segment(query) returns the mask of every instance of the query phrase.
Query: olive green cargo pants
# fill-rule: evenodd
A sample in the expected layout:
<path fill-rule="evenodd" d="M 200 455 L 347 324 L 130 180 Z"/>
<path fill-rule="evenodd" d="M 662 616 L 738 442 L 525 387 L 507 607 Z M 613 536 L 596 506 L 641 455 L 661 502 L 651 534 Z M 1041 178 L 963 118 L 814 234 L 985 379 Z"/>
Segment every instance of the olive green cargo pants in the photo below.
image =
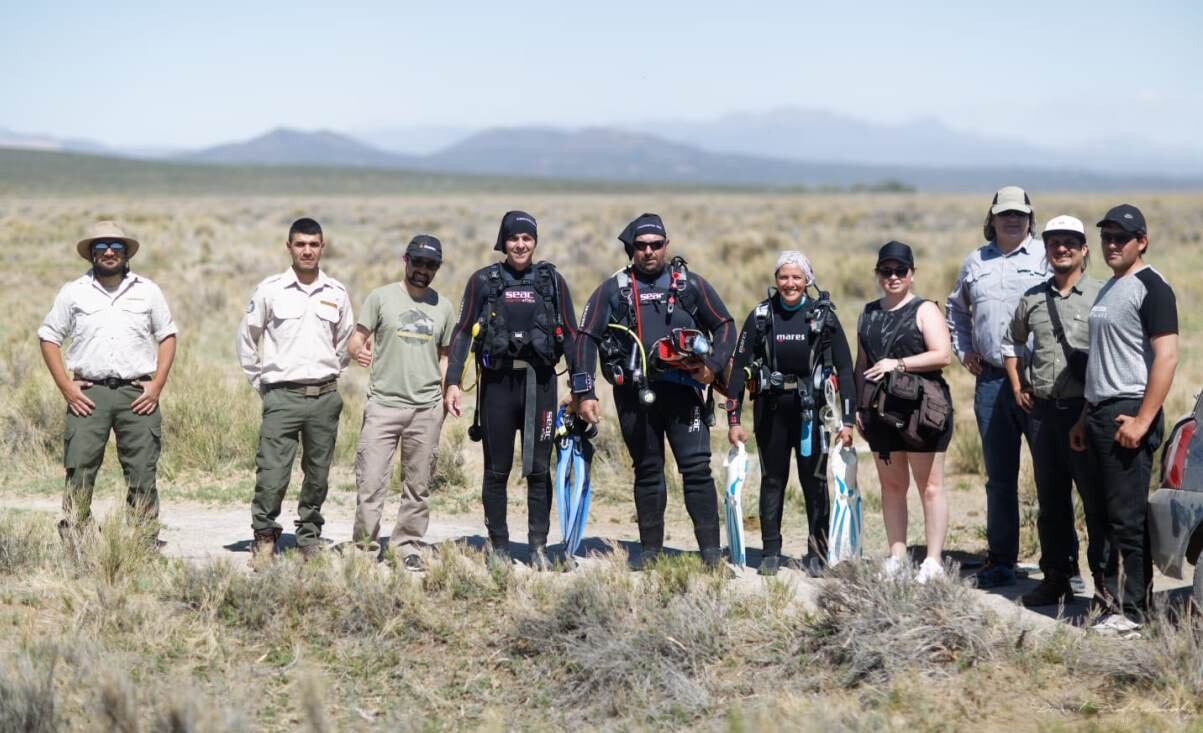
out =
<path fill-rule="evenodd" d="M 84 394 L 96 405 L 90 415 L 79 416 L 67 411 L 64 438 L 64 464 L 66 476 L 63 504 L 64 517 L 69 524 L 82 524 L 90 520 L 95 479 L 102 464 L 110 431 L 115 433 L 118 458 L 127 484 L 127 504 L 142 511 L 151 519 L 158 518 L 159 504 L 156 480 L 156 472 L 161 450 L 161 411 L 157 409 L 149 415 L 139 415 L 131 410 L 131 403 L 144 392 L 139 384 L 112 388 L 98 384 L 84 389 Z"/>
<path fill-rule="evenodd" d="M 304 477 L 299 498 L 296 540 L 298 546 L 317 544 L 324 521 L 320 511 L 328 492 L 328 476 L 334 453 L 339 420 L 343 404 L 337 389 L 315 396 L 306 396 L 301 392 L 286 388 L 269 389 L 263 396 L 262 418 L 256 462 L 257 470 L 255 491 L 252 506 L 252 530 L 260 531 L 282 528 L 277 521 L 289 482 L 298 447 L 302 448 L 302 468 Z"/>

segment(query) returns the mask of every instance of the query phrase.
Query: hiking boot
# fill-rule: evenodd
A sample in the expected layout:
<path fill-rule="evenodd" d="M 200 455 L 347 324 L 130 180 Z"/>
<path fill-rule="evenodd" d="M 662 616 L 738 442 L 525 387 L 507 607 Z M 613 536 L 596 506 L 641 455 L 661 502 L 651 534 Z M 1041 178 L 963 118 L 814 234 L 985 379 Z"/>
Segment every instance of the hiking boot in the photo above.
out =
<path fill-rule="evenodd" d="M 779 570 L 780 564 L 780 555 L 767 555 L 762 557 L 758 570 L 758 574 L 764 576 L 776 576 Z"/>
<path fill-rule="evenodd" d="M 1075 595 L 1085 594 L 1086 591 L 1086 587 L 1083 579 L 1080 574 L 1073 574 L 1069 579 L 1069 585 Z"/>
<path fill-rule="evenodd" d="M 1026 607 L 1054 606 L 1063 603 L 1073 603 L 1074 593 L 1068 578 L 1057 573 L 1051 572 L 1046 574 L 1035 589 L 1021 596 L 1021 603 Z"/>
<path fill-rule="evenodd" d="M 320 542 L 315 542 L 315 543 L 303 545 L 298 548 L 302 557 L 303 561 L 307 563 L 315 559 L 323 552 L 324 548 Z"/>
<path fill-rule="evenodd" d="M 402 565 L 407 571 L 418 573 L 426 571 L 427 567 L 421 556 L 415 553 L 407 554 L 403 559 Z"/>
<path fill-rule="evenodd" d="M 547 556 L 545 545 L 531 545 L 529 553 L 529 567 L 537 571 L 545 571 L 550 570 L 552 566 L 550 561 Z"/>
<path fill-rule="evenodd" d="M 251 551 L 252 555 L 249 563 L 253 568 L 256 564 L 269 562 L 273 559 L 276 549 L 276 542 L 282 530 L 274 528 L 265 530 L 255 530 Z"/>
<path fill-rule="evenodd" d="M 636 570 L 645 570 L 655 563 L 661 558 L 663 553 L 662 548 L 656 547 L 642 550 L 638 556 L 636 562 Z"/>
<path fill-rule="evenodd" d="M 946 578 L 946 573 L 944 567 L 937 559 L 929 557 L 923 560 L 915 576 L 915 581 L 920 584 L 925 584 L 931 581 Z"/>
<path fill-rule="evenodd" d="M 1011 566 L 990 562 L 974 576 L 977 588 L 983 589 L 1016 585 L 1016 576 L 1014 568 Z"/>

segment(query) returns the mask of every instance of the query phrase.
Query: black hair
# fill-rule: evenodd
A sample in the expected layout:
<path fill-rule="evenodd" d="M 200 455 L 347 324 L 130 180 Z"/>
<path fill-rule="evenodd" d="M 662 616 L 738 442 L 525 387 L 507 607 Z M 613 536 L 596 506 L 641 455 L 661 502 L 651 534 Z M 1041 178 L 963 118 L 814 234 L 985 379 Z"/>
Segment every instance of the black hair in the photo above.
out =
<path fill-rule="evenodd" d="M 288 234 L 288 240 L 291 241 L 294 234 L 316 235 L 322 238 L 323 234 L 320 224 L 315 219 L 304 217 L 294 221 L 290 227 Z"/>

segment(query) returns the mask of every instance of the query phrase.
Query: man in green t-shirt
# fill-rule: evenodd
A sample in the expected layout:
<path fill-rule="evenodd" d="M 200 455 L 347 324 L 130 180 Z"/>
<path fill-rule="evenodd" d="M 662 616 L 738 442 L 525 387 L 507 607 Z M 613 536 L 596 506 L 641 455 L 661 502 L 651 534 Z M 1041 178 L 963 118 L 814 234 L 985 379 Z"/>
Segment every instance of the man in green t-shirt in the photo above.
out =
<path fill-rule="evenodd" d="M 373 290 L 365 301 L 347 350 L 361 366 L 371 367 L 370 383 L 356 459 L 357 508 L 352 541 L 369 552 L 380 549 L 377 541 L 393 456 L 400 441 L 406 473 L 398 516 L 388 545 L 408 570 L 419 571 L 425 569 L 417 547 L 429 523 L 428 496 L 443 417 L 442 386 L 455 318 L 453 306 L 430 286 L 442 262 L 442 245 L 434 236 L 418 235 L 409 244 L 404 255 L 405 279 Z"/>

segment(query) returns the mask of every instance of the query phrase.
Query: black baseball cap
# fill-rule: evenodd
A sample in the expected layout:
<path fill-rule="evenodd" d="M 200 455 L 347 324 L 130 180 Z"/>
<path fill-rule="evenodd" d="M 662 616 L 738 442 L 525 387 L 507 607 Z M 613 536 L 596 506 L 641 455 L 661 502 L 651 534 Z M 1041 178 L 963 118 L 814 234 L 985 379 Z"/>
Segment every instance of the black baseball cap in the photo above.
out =
<path fill-rule="evenodd" d="M 442 262 L 442 248 L 440 240 L 433 236 L 427 235 L 417 235 L 411 240 L 406 249 L 405 255 L 411 257 L 418 257 L 433 260 L 437 262 Z"/>
<path fill-rule="evenodd" d="M 899 262 L 905 265 L 910 269 L 914 269 L 914 264 L 913 253 L 911 247 L 904 243 L 892 240 L 881 247 L 878 254 L 877 265 L 879 266 L 884 262 L 892 260 Z"/>
<path fill-rule="evenodd" d="M 1139 235 L 1147 235 L 1147 228 L 1145 219 L 1141 211 L 1135 206 L 1128 204 L 1121 204 L 1110 209 L 1104 217 L 1095 225 L 1101 227 L 1106 224 L 1113 224 L 1132 234 Z"/>

